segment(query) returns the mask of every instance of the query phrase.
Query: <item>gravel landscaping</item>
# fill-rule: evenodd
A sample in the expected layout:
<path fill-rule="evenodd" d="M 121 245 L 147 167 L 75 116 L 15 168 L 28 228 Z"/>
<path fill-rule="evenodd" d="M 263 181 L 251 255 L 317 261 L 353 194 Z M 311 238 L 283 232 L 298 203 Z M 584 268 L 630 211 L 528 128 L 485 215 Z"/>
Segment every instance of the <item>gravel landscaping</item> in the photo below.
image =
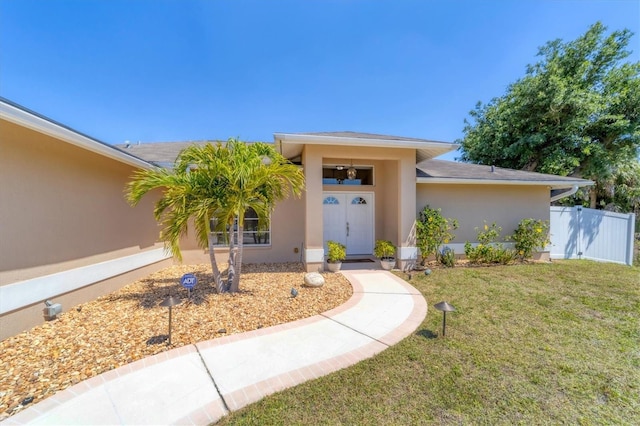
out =
<path fill-rule="evenodd" d="M 134 361 L 170 349 L 224 336 L 293 321 L 319 314 L 342 304 L 350 298 L 353 289 L 341 274 L 323 274 L 326 282 L 321 288 L 302 287 L 304 273 L 300 264 L 276 264 L 244 265 L 240 292 L 235 294 L 214 294 L 209 265 L 174 265 L 91 302 L 76 306 L 61 314 L 57 319 L 0 342 L 0 420 L 18 412 L 29 404 L 35 403 L 79 382 Z M 169 347 L 166 340 L 168 330 L 168 309 L 158 306 L 169 294 L 183 298 L 181 305 L 173 307 L 172 328 L 172 343 Z M 187 292 L 178 281 L 184 273 L 194 273 L 199 282 L 187 301 Z M 290 294 L 293 287 L 299 292 L 295 298 Z"/>

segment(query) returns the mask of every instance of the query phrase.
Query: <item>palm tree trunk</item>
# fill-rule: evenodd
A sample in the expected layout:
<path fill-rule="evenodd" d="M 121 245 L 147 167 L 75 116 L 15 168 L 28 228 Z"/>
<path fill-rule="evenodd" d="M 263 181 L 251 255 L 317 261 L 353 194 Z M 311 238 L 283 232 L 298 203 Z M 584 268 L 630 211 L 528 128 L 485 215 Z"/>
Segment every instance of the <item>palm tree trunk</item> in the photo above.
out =
<path fill-rule="evenodd" d="M 224 290 L 224 285 L 221 274 L 216 261 L 213 240 L 212 236 L 210 231 L 208 239 L 209 255 L 212 268 L 212 273 L 213 275 L 215 288 L 217 293 L 222 293 Z"/>
<path fill-rule="evenodd" d="M 229 227 L 228 235 L 229 239 L 229 249 L 228 270 L 227 281 L 225 284 L 225 291 L 229 292 L 232 285 L 233 281 L 236 274 L 235 271 L 235 260 L 236 254 L 234 228 L 234 220 Z"/>
<path fill-rule="evenodd" d="M 238 220 L 238 238 L 237 253 L 234 257 L 234 275 L 230 281 L 230 285 L 229 292 L 235 292 L 239 291 L 239 284 L 241 272 L 242 259 L 243 247 L 243 225 Z"/>

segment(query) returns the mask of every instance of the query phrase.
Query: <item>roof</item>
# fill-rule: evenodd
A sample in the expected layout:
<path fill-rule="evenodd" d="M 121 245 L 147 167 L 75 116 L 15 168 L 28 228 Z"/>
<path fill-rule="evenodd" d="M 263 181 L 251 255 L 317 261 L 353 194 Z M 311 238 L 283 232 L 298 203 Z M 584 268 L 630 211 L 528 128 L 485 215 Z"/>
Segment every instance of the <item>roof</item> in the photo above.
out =
<path fill-rule="evenodd" d="M 417 183 L 457 184 L 492 184 L 515 185 L 543 185 L 555 188 L 567 188 L 593 185 L 592 181 L 578 178 L 568 177 L 502 168 L 498 167 L 431 159 L 423 161 L 417 164 Z"/>
<path fill-rule="evenodd" d="M 123 152 L 113 146 L 77 131 L 69 127 L 17 104 L 5 98 L 0 97 L 0 118 L 7 121 L 49 136 L 61 141 L 98 154 L 111 159 L 140 168 L 152 168 L 151 164 L 141 159 L 128 153 Z"/>
<path fill-rule="evenodd" d="M 307 144 L 326 145 L 333 145 L 365 147 L 407 148 L 416 149 L 416 162 L 418 162 L 438 156 L 457 149 L 459 145 L 452 143 L 424 139 L 347 131 L 338 132 L 283 133 L 274 133 L 274 139 L 277 147 L 285 157 L 291 159 L 301 155 L 303 146 Z"/>
<path fill-rule="evenodd" d="M 163 142 L 145 143 L 129 143 L 116 145 L 116 147 L 123 151 L 162 167 L 172 167 L 180 152 L 190 146 L 195 145 L 205 145 L 208 143 L 215 144 L 223 141 L 217 141 L 202 140 L 198 141 Z"/>

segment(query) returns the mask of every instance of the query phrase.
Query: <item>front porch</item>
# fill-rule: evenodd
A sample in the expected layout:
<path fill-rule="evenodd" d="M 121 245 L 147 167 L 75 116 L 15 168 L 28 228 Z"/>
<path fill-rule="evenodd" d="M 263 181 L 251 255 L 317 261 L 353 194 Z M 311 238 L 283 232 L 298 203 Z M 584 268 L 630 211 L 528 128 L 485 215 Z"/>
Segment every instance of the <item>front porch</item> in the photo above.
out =
<path fill-rule="evenodd" d="M 327 240 L 337 241 L 347 246 L 347 255 L 365 258 L 372 256 L 375 240 L 380 239 L 391 240 L 397 247 L 397 267 L 403 268 L 409 263 L 415 263 L 417 256 L 414 232 L 416 205 L 416 162 L 422 158 L 428 158 L 452 150 L 452 144 L 414 139 L 391 139 L 382 136 L 344 132 L 339 134 L 275 134 L 275 143 L 282 154 L 303 167 L 306 180 L 306 192 L 304 196 L 304 244 L 302 258 L 306 271 L 324 270 Z"/>

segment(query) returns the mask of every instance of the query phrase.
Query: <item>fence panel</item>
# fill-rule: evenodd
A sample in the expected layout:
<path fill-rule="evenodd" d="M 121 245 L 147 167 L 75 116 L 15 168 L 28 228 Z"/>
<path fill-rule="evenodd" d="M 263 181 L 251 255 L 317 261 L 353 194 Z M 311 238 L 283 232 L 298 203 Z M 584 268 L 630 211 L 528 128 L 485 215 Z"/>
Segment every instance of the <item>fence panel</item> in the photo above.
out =
<path fill-rule="evenodd" d="M 633 265 L 633 253 L 635 218 L 635 214 L 623 214 L 585 208 L 578 206 L 574 207 L 550 207 L 550 222 L 551 244 L 548 248 L 551 259 L 569 259 L 580 258 Z"/>

